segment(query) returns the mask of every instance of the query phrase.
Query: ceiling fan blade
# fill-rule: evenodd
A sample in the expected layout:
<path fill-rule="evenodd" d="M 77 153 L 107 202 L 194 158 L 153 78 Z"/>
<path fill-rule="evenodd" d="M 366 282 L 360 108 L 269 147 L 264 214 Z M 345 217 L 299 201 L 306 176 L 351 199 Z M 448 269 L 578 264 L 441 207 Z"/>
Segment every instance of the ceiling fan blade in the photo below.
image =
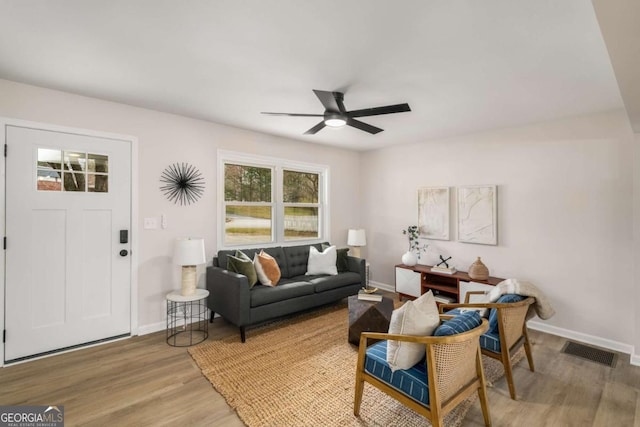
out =
<path fill-rule="evenodd" d="M 344 95 L 340 92 L 333 92 L 317 90 L 312 90 L 316 95 L 327 111 L 339 113 L 344 113 L 345 111 L 343 101 Z"/>
<path fill-rule="evenodd" d="M 351 126 L 369 133 L 372 134 L 376 134 L 383 131 L 384 130 L 363 122 L 348 117 L 347 121 L 347 125 Z"/>
<path fill-rule="evenodd" d="M 347 112 L 348 117 L 361 117 L 379 115 L 390 114 L 395 113 L 406 112 L 411 111 L 409 104 L 405 103 L 403 104 L 399 104 L 380 107 L 369 108 L 365 109 L 357 110 Z"/>
<path fill-rule="evenodd" d="M 323 120 L 316 125 L 308 130 L 303 134 L 307 135 L 311 135 L 315 134 L 326 126 Z"/>
<path fill-rule="evenodd" d="M 304 117 L 322 117 L 325 115 L 321 114 L 313 114 L 293 113 L 287 113 L 267 112 L 261 112 L 261 114 L 276 116 L 283 116 Z"/>

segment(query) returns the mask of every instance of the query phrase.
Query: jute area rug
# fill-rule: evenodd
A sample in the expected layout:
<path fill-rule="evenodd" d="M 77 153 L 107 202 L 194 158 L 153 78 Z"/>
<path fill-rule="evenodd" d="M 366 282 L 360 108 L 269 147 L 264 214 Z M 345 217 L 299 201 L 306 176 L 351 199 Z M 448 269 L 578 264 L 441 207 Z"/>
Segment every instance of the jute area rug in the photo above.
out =
<path fill-rule="evenodd" d="M 353 415 L 353 405 L 357 348 L 347 342 L 348 314 L 345 303 L 248 331 L 245 344 L 240 343 L 239 334 L 191 348 L 189 352 L 206 377 L 237 413 L 241 420 L 250 427 L 299 426 L 420 426 L 430 425 L 426 419 L 366 383 L 359 419 Z M 477 395 L 463 402 L 445 418 L 445 426 L 459 426 L 470 407 L 477 402 Z M 489 384 L 504 375 L 502 364 L 484 357 L 485 376 Z"/>

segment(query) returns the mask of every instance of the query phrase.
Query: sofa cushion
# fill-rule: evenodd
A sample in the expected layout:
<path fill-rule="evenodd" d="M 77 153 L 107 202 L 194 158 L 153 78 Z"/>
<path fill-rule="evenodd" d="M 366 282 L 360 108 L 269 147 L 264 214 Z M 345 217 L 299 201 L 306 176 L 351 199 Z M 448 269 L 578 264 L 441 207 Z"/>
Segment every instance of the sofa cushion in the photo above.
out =
<path fill-rule="evenodd" d="M 310 247 L 306 275 L 321 275 L 319 274 L 335 275 L 339 274 L 338 273 L 336 264 L 337 256 L 336 246 L 330 246 L 322 251 L 320 251 L 314 247 Z"/>
<path fill-rule="evenodd" d="M 250 293 L 251 303 L 251 307 L 256 307 L 305 295 L 312 295 L 314 292 L 314 285 L 308 282 L 290 282 L 288 283 L 282 283 L 275 287 L 261 285 L 257 285 L 252 288 Z"/>
<path fill-rule="evenodd" d="M 282 247 L 288 270 L 285 277 L 292 277 L 304 275 L 307 271 L 307 267 L 309 255 L 310 246 L 314 246 L 316 249 L 321 250 L 321 244 L 316 244 L 312 245 L 302 245 L 286 247 Z"/>
<path fill-rule="evenodd" d="M 218 253 L 218 267 L 229 270 L 229 266 L 228 257 L 231 256 L 235 256 L 236 250 L 219 250 Z M 249 249 L 244 249 L 241 251 L 251 259 L 253 259 L 254 254 L 255 250 Z"/>
<path fill-rule="evenodd" d="M 333 276 L 306 276 L 305 280 L 309 281 L 314 285 L 316 294 L 317 293 L 354 284 L 360 284 L 361 280 L 360 275 L 352 272 L 343 273 Z"/>
<path fill-rule="evenodd" d="M 336 265 L 338 273 L 340 273 L 349 271 L 349 267 L 348 254 L 349 248 L 337 248 L 337 254 Z M 330 245 L 323 243 L 321 246 L 323 251 L 327 249 Z"/>
<path fill-rule="evenodd" d="M 266 253 L 274 257 L 280 269 L 282 277 L 292 277 L 289 273 L 285 259 L 285 255 L 282 247 L 278 246 L 279 247 L 273 247 L 261 249 L 241 249 L 250 259 L 254 260 L 255 253 L 259 253 L 262 249 Z M 220 250 L 218 253 L 218 266 L 224 269 L 228 269 L 228 255 L 235 255 L 235 250 Z"/>
<path fill-rule="evenodd" d="M 234 272 L 241 274 L 247 277 L 248 282 L 250 287 L 252 287 L 256 284 L 258 279 L 257 274 L 252 261 L 248 256 L 241 251 L 236 251 L 234 256 L 228 256 L 228 270 Z"/>
<path fill-rule="evenodd" d="M 423 405 L 429 405 L 429 394 L 426 364 L 423 359 L 420 363 L 413 365 L 410 369 L 393 371 L 387 362 L 387 341 L 380 341 L 367 348 L 364 367 L 365 371 L 389 385 L 401 393 Z"/>
<path fill-rule="evenodd" d="M 258 279 L 262 285 L 271 286 L 276 286 L 281 278 L 281 272 L 275 258 L 263 251 L 254 255 L 253 263 Z"/>

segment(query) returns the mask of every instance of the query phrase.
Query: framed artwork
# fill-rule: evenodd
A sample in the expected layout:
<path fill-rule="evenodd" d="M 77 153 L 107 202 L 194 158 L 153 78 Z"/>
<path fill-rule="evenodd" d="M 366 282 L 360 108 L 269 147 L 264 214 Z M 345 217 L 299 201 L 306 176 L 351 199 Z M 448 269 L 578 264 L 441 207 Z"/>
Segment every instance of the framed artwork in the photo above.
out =
<path fill-rule="evenodd" d="M 449 228 L 450 230 L 449 217 L 450 193 L 449 187 L 426 187 L 418 189 L 418 217 L 419 235 L 423 238 L 441 240 L 449 240 Z"/>
<path fill-rule="evenodd" d="M 481 185 L 479 186 L 466 186 L 458 187 L 457 191 L 458 211 L 458 241 L 472 243 L 492 245 L 497 245 L 497 185 Z"/>

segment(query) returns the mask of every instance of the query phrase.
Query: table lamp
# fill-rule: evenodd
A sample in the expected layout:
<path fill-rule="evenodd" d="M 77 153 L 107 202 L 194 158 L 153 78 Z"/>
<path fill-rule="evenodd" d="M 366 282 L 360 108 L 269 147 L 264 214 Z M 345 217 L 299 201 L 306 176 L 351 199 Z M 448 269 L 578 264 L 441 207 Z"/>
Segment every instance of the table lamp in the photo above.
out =
<path fill-rule="evenodd" d="M 204 244 L 204 239 L 200 238 L 181 238 L 176 240 L 174 250 L 174 262 L 178 265 L 182 266 L 181 285 L 181 295 L 186 296 L 195 295 L 197 281 L 196 278 L 196 265 L 206 263 Z"/>
<path fill-rule="evenodd" d="M 366 246 L 366 237 L 364 229 L 348 229 L 348 240 L 347 244 L 353 248 L 352 252 L 354 257 L 360 258 L 361 254 L 360 247 Z"/>

